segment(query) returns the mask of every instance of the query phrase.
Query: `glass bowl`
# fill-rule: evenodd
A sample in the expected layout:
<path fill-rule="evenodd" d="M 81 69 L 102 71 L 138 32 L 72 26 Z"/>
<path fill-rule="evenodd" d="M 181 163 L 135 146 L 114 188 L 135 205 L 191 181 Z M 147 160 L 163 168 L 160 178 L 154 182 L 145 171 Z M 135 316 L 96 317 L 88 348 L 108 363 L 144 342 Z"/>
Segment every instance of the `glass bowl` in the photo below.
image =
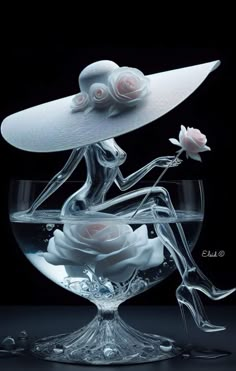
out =
<path fill-rule="evenodd" d="M 70 363 L 81 363 L 98 365 L 115 364 L 143 363 L 171 358 L 181 353 L 181 348 L 171 339 L 154 334 L 144 334 L 125 323 L 118 314 L 118 306 L 130 298 L 140 294 L 158 284 L 173 272 L 176 268 L 175 254 L 162 243 L 168 238 L 167 227 L 171 229 L 171 237 L 177 244 L 181 244 L 181 238 L 187 240 L 189 251 L 193 249 L 200 233 L 204 210 L 204 196 L 202 180 L 183 180 L 160 182 L 150 195 L 141 209 L 134 215 L 136 209 L 150 188 L 147 182 L 142 182 L 142 188 L 127 193 L 121 198 L 113 195 L 102 206 L 95 205 L 88 209 L 69 216 L 62 216 L 60 210 L 66 198 L 81 186 L 81 182 L 65 182 L 62 191 L 57 192 L 31 214 L 27 211 L 48 182 L 29 180 L 12 181 L 10 192 L 10 219 L 16 240 L 27 259 L 45 276 L 60 286 L 94 303 L 98 309 L 96 317 L 86 326 L 70 334 L 61 334 L 38 340 L 33 344 L 31 352 L 36 356 L 47 360 Z"/>

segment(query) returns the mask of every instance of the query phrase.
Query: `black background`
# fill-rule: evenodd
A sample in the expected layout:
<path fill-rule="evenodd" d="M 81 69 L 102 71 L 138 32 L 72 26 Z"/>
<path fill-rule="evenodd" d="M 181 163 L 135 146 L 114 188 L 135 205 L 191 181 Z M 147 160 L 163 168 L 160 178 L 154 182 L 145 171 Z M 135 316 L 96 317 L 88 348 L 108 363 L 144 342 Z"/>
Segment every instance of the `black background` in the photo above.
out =
<path fill-rule="evenodd" d="M 176 148 L 168 142 L 168 137 L 177 137 L 181 125 L 197 127 L 208 136 L 208 144 L 213 150 L 202 155 L 203 163 L 186 159 L 180 168 L 168 170 L 165 179 L 190 178 L 201 178 L 204 182 L 206 201 L 206 209 L 202 232 L 194 252 L 194 257 L 203 270 L 219 288 L 229 288 L 236 285 L 235 262 L 236 255 L 234 239 L 235 227 L 234 219 L 235 191 L 234 173 L 235 169 L 235 141 L 234 136 L 235 114 L 235 87 L 234 56 L 235 52 L 233 48 L 211 47 L 198 48 L 180 47 L 165 48 L 161 47 L 90 47 L 86 48 L 46 47 L 40 47 L 9 47 L 3 52 L 1 75 L 1 120 L 15 112 L 42 103 L 76 93 L 78 89 L 77 79 L 80 71 L 88 64 L 101 59 L 111 59 L 121 66 L 135 67 L 141 70 L 145 75 L 219 59 L 223 62 L 220 67 L 212 73 L 194 94 L 179 106 L 158 120 L 136 131 L 117 138 L 117 142 L 128 154 L 128 159 L 122 167 L 123 174 L 127 175 L 139 168 L 157 156 L 174 154 Z M 12 147 L 0 138 L 2 172 L 1 177 L 2 206 L 1 211 L 1 256 L 2 278 L 0 304 L 88 304 L 85 300 L 61 288 L 43 276 L 26 260 L 14 239 L 8 219 L 8 209 L 7 202 L 10 179 L 48 179 L 60 169 L 70 152 L 60 152 L 52 154 L 37 154 L 25 152 Z M 169 304 L 175 302 L 175 289 L 181 280 L 175 272 L 161 284 L 141 295 L 130 300 L 129 304 Z M 205 258 L 201 256 L 203 250 L 218 251 L 225 250 L 225 256 L 221 258 Z M 236 303 L 236 294 L 224 300 L 224 304 Z M 84 180 L 85 170 L 82 165 L 79 179 L 73 175 L 72 179 Z M 159 170 L 153 170 L 148 179 L 156 179 Z M 204 302 L 211 303 L 208 299 L 204 297 Z"/>

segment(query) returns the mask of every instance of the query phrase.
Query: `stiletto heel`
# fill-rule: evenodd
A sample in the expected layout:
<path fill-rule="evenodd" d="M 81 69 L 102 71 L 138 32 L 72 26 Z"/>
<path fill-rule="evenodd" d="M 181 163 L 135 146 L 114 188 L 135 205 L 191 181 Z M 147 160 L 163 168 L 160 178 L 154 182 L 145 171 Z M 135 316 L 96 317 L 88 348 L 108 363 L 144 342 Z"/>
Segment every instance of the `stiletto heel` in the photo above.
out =
<path fill-rule="evenodd" d="M 234 292 L 235 292 L 236 288 L 234 288 L 227 290 L 223 290 L 219 289 L 212 284 L 211 282 L 198 268 L 194 267 L 194 268 L 186 270 L 183 276 L 184 285 L 191 289 L 195 289 L 200 291 L 211 299 L 214 300 L 220 300 L 228 296 Z"/>
<path fill-rule="evenodd" d="M 205 332 L 213 332 L 225 330 L 225 326 L 219 326 L 211 324 L 207 318 L 199 297 L 196 291 L 191 288 L 191 289 L 187 287 L 182 284 L 177 288 L 176 292 L 176 296 L 179 306 L 180 306 L 181 314 L 183 313 L 183 305 L 185 305 L 189 310 L 198 328 Z"/>
<path fill-rule="evenodd" d="M 189 334 L 187 324 L 186 318 L 184 310 L 184 303 L 183 305 L 182 301 L 178 300 L 179 307 L 181 314 L 182 319 L 184 324 L 185 334 L 186 332 L 187 341 L 189 338 Z M 188 341 L 187 342 L 188 344 Z"/>
<path fill-rule="evenodd" d="M 177 243 L 174 232 L 171 225 L 167 223 L 160 224 L 155 225 L 154 227 L 158 236 L 164 244 L 174 257 L 175 263 L 178 268 L 182 278 L 184 285 L 191 289 L 199 290 L 213 300 L 220 300 L 226 297 L 235 292 L 236 288 L 234 288 L 227 290 L 223 290 L 216 288 L 208 278 L 203 274 L 190 254 L 187 241 L 182 227 L 180 223 L 176 224 L 181 240 Z M 158 211 L 156 207 L 153 207 L 152 209 L 154 216 L 158 215 Z"/>

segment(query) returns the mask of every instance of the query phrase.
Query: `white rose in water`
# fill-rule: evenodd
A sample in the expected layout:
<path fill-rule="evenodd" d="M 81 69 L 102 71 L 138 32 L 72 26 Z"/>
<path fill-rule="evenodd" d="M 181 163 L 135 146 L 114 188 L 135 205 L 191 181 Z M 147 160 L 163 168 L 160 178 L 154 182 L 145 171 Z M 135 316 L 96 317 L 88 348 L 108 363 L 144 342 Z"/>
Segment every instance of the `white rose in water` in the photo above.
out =
<path fill-rule="evenodd" d="M 102 276 L 109 279 L 114 282 L 122 282 L 128 280 L 132 275 L 136 269 L 144 270 L 158 265 L 162 263 L 164 259 L 163 252 L 163 246 L 158 237 L 149 240 L 146 225 L 143 225 L 134 231 L 128 224 L 114 224 L 102 222 L 100 223 L 94 223 L 83 225 L 79 224 L 73 225 L 69 224 L 65 224 L 63 230 L 54 230 L 54 236 L 50 240 L 48 246 L 48 252 L 43 254 L 47 262 L 56 265 L 82 266 L 87 265 L 92 266 L 97 276 Z"/>

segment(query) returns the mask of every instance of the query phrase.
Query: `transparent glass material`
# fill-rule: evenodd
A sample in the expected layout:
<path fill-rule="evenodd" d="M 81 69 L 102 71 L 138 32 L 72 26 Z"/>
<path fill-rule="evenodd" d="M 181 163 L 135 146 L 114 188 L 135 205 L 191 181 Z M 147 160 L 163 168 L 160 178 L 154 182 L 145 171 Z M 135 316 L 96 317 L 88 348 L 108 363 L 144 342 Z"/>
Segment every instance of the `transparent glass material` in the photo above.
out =
<path fill-rule="evenodd" d="M 29 261 L 44 275 L 62 287 L 94 303 L 98 309 L 97 316 L 86 326 L 72 333 L 53 336 L 36 341 L 31 350 L 34 355 L 47 360 L 72 363 L 81 363 L 98 365 L 115 364 L 143 363 L 171 358 L 181 353 L 181 348 L 171 339 L 154 334 L 144 334 L 125 323 L 118 314 L 118 306 L 130 298 L 140 294 L 162 281 L 177 268 L 183 281 L 177 290 L 177 299 L 180 305 L 187 303 L 197 325 L 203 327 L 204 318 L 201 312 L 201 303 L 196 304 L 191 297 L 193 290 L 187 290 L 191 285 L 186 284 L 191 278 L 186 272 L 196 266 L 191 257 L 191 251 L 195 245 L 199 235 L 204 212 L 204 195 L 202 182 L 198 180 L 186 180 L 162 182 L 151 192 L 144 205 L 133 218 L 134 212 L 150 188 L 147 182 L 141 183 L 141 188 L 133 191 L 135 196 L 127 198 L 122 202 L 110 204 L 108 200 L 101 212 L 92 207 L 75 215 L 61 216 L 61 208 L 67 197 L 80 188 L 80 182 L 65 182 L 64 186 L 42 204 L 33 214 L 28 211 L 33 202 L 45 187 L 47 182 L 24 180 L 12 182 L 10 193 L 10 219 L 15 237 L 21 249 Z M 157 289 L 153 290 L 153 295 L 158 295 Z"/>

